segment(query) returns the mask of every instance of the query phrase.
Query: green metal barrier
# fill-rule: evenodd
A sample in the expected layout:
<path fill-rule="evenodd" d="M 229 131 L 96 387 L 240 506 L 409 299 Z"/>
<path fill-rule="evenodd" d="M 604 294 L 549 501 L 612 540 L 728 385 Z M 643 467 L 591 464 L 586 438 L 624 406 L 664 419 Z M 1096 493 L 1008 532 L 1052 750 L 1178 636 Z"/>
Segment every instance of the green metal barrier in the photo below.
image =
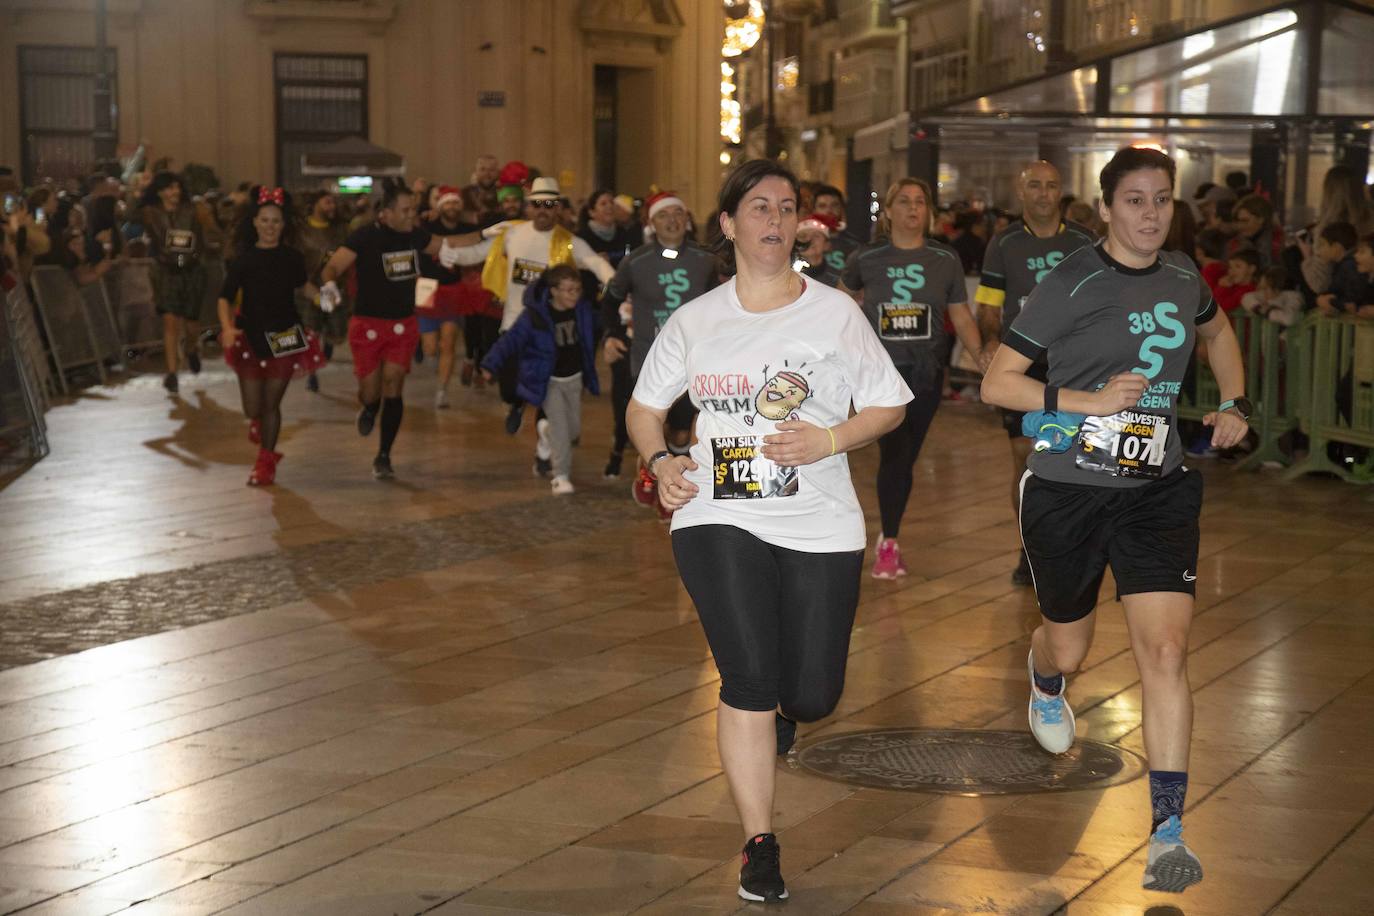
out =
<path fill-rule="evenodd" d="M 1248 313 L 1236 323 L 1237 333 L 1245 347 L 1246 388 L 1255 404 L 1255 414 L 1251 419 L 1251 428 L 1259 438 L 1255 450 L 1239 464 L 1238 468 L 1253 469 L 1267 462 L 1290 463 L 1290 458 L 1280 445 L 1280 440 L 1301 426 L 1301 418 L 1310 402 L 1310 356 L 1315 336 L 1315 321 L 1309 319 L 1287 329 L 1271 321 Z"/>
<path fill-rule="evenodd" d="M 1309 436 L 1309 452 L 1303 460 L 1285 472 L 1284 479 L 1294 479 L 1307 473 L 1329 472 L 1351 482 L 1374 483 L 1374 452 L 1360 465 L 1340 465 L 1328 456 L 1328 444 L 1339 443 L 1374 449 L 1374 320 L 1340 317 L 1312 316 L 1301 326 L 1304 333 L 1297 341 L 1289 340 L 1289 354 L 1310 354 L 1310 361 L 1300 369 L 1309 384 L 1295 402 L 1302 430 Z"/>

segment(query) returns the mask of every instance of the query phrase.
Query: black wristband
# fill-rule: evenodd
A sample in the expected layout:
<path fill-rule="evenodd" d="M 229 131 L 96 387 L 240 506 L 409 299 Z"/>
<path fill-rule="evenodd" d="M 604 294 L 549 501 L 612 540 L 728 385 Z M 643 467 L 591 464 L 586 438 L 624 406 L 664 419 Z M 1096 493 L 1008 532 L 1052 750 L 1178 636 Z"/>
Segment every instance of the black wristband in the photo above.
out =
<path fill-rule="evenodd" d="M 1053 413 L 1058 411 L 1058 401 L 1059 387 L 1046 384 L 1044 391 L 1044 409 L 1046 412 Z"/>
<path fill-rule="evenodd" d="M 656 477 L 653 471 L 654 466 L 657 461 L 663 458 L 672 456 L 674 454 L 670 451 L 665 449 L 652 454 L 646 463 L 646 468 L 652 476 Z"/>

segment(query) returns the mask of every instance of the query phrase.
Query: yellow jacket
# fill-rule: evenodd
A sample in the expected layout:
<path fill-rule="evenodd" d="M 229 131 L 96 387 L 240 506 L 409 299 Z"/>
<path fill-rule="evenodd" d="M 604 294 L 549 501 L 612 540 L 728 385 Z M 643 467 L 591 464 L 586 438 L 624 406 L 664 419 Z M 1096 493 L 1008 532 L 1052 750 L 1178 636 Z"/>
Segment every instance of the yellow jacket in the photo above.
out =
<path fill-rule="evenodd" d="M 504 242 L 510 229 L 494 239 L 485 261 L 482 272 L 482 285 L 503 303 L 506 299 L 510 273 L 509 257 L 506 253 Z M 575 264 L 573 248 L 573 234 L 560 225 L 554 227 L 550 241 L 549 266 L 561 264 Z"/>

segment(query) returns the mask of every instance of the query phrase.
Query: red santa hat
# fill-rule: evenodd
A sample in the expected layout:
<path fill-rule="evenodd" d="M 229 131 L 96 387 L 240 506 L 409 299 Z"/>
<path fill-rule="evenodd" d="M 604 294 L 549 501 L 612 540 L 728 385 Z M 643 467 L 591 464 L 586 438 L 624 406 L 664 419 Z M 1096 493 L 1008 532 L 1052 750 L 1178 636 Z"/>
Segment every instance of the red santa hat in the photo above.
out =
<path fill-rule="evenodd" d="M 684 202 L 680 199 L 674 191 L 666 190 L 653 195 L 646 202 L 648 219 L 652 220 L 656 213 L 668 207 L 677 206 L 686 209 Z"/>
<path fill-rule="evenodd" d="M 839 230 L 839 223 L 831 214 L 813 213 L 801 221 L 798 226 L 798 234 L 807 231 L 821 231 L 828 239 Z"/>
<path fill-rule="evenodd" d="M 501 186 L 524 186 L 529 178 L 530 170 L 524 163 L 517 160 L 509 162 L 500 170 L 497 183 Z"/>
<path fill-rule="evenodd" d="M 441 206 L 450 201 L 458 202 L 461 206 L 462 200 L 461 191 L 457 187 L 445 185 L 440 187 L 439 192 L 438 205 Z"/>

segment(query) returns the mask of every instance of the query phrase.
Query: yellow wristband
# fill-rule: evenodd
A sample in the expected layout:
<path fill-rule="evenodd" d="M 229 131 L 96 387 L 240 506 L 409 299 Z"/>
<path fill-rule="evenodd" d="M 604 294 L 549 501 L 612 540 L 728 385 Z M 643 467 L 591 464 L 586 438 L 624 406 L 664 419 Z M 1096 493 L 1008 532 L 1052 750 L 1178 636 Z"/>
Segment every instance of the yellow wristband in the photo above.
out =
<path fill-rule="evenodd" d="M 830 455 L 834 456 L 837 450 L 837 446 L 835 436 L 832 428 L 827 428 L 827 432 L 830 437 L 832 448 Z"/>

